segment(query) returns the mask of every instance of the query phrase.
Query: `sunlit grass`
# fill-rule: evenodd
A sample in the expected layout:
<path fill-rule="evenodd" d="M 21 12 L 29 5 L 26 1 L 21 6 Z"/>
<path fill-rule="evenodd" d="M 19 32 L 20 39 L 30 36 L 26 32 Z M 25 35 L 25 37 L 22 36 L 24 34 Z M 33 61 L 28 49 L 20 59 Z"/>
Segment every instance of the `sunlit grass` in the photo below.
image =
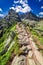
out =
<path fill-rule="evenodd" d="M 37 33 L 33 28 L 31 31 L 32 36 L 36 36 L 42 45 L 43 45 L 43 37 Z"/>
<path fill-rule="evenodd" d="M 13 41 L 14 41 L 14 43 L 13 45 L 9 51 L 7 50 L 7 52 L 4 54 L 3 55 L 0 55 L 0 65 L 6 65 L 7 62 L 9 61 L 10 57 L 11 57 L 12 51 L 14 51 L 14 53 L 15 55 L 19 55 L 21 52 L 19 52 L 19 48 L 20 48 L 19 42 L 18 42 L 18 34 L 16 32 L 14 38 L 11 42 L 10 44 L 12 44 Z M 1 41 L 1 44 L 0 44 L 0 53 L 3 50 L 6 40 L 7 36 L 5 35 L 5 38 L 2 39 L 3 40 L 3 42 Z M 7 34 L 13 31 L 15 31 L 16 30 L 16 25 L 13 25 L 7 32 L 6 34 Z M 10 35 L 10 34 L 9 34 Z M 4 37 L 4 36 L 3 37 Z M 3 39 L 4 39 L 4 40 Z"/>

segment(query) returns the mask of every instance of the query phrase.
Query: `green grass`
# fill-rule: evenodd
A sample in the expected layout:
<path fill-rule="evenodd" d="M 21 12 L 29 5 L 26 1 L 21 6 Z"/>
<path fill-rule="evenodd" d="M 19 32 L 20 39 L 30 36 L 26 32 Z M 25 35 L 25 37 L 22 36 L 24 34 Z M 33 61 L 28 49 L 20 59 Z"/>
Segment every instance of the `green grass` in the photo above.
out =
<path fill-rule="evenodd" d="M 13 49 L 14 51 L 14 52 L 17 56 L 19 53 L 19 44 L 17 38 L 17 34 L 14 38 L 14 41 L 15 43 L 9 51 L 7 51 L 4 55 L 0 56 L 0 65 L 6 65 L 6 64 L 9 60 L 11 56 Z"/>
<path fill-rule="evenodd" d="M 10 31 L 14 31 L 16 29 L 16 25 L 14 26 L 12 26 L 10 30 L 9 28 L 9 32 L 6 32 L 0 40 L 0 53 L 1 51 L 4 47 L 4 45 L 8 36 L 9 36 Z"/>
<path fill-rule="evenodd" d="M 4 54 L 2 55 L 0 55 L 0 65 L 6 65 L 6 64 L 9 60 L 11 56 L 13 50 L 14 52 L 14 54 L 19 55 L 19 48 L 20 46 L 18 40 L 18 34 L 15 33 L 14 39 L 12 40 L 10 44 L 14 41 L 15 42 L 11 49 Z M 7 34 L 11 35 L 9 34 L 11 31 L 15 31 L 16 29 L 16 25 L 13 25 L 3 36 L 0 41 L 1 42 L 0 47 L 0 52 L 3 50 L 4 46 L 7 36 Z"/>
<path fill-rule="evenodd" d="M 16 29 L 16 25 L 14 26 L 10 29 L 10 31 L 14 31 Z"/>
<path fill-rule="evenodd" d="M 43 32 L 43 20 L 39 22 L 38 22 L 35 28 L 36 29 L 42 30 Z"/>
<path fill-rule="evenodd" d="M 31 32 L 32 36 L 36 36 L 42 45 L 43 45 L 43 37 L 36 32 L 34 28 L 33 30 L 31 27 Z"/>
<path fill-rule="evenodd" d="M 12 26 L 7 29 L 6 30 L 2 37 L 0 39 L 0 45 L 3 41 L 4 43 L 4 40 L 9 36 L 7 35 L 11 32 L 9 31 L 14 31 L 16 28 L 16 24 L 13 24 Z"/>

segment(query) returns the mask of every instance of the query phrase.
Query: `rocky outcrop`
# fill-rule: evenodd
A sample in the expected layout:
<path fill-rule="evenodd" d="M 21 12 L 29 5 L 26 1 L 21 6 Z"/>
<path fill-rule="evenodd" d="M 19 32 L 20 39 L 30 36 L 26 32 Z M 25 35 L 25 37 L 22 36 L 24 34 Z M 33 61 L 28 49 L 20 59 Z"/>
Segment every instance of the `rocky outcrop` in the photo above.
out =
<path fill-rule="evenodd" d="M 22 14 L 19 16 L 23 19 L 33 20 L 37 21 L 41 20 L 41 18 L 36 16 L 36 15 L 31 12 L 26 12 L 28 13 Z"/>
<path fill-rule="evenodd" d="M 20 56 L 15 56 L 13 60 L 11 65 L 26 65 L 26 57 L 22 55 Z"/>
<path fill-rule="evenodd" d="M 7 23 L 9 26 L 17 22 L 21 22 L 21 20 L 18 13 L 16 13 L 12 8 L 10 11 L 9 9 L 8 15 L 5 17 L 4 18 L 7 22 Z"/>

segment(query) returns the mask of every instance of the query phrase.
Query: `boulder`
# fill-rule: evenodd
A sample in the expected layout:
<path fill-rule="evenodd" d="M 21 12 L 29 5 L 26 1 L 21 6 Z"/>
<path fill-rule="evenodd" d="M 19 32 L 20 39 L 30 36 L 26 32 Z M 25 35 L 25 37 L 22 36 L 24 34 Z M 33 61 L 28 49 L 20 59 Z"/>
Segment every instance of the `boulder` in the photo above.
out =
<path fill-rule="evenodd" d="M 15 58 L 13 60 L 11 65 L 26 65 L 26 57 L 22 55 L 23 56 L 15 56 Z"/>

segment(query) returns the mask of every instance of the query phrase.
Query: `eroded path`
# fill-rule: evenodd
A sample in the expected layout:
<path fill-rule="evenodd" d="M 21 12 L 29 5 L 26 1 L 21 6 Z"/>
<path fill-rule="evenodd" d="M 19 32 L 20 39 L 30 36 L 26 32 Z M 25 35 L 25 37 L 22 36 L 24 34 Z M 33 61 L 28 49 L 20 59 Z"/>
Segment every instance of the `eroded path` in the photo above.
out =
<path fill-rule="evenodd" d="M 17 24 L 16 29 L 17 29 L 17 33 L 18 33 L 18 40 L 19 40 L 19 44 L 22 46 L 19 48 L 25 52 L 23 54 L 21 54 L 21 56 L 17 58 L 16 56 L 13 60 L 11 65 L 17 65 L 17 62 L 20 62 L 19 65 L 43 65 L 43 57 L 39 50 L 39 52 L 37 46 L 35 45 L 35 42 L 33 41 L 32 37 L 29 32 L 25 27 L 23 24 L 20 24 L 21 23 Z M 24 62 L 21 64 L 20 60 L 19 61 L 17 61 L 17 59 L 20 59 L 22 56 L 24 57 Z M 24 55 L 26 55 L 24 56 Z M 22 58 L 23 59 L 23 58 Z M 16 60 L 15 60 L 16 59 Z"/>

